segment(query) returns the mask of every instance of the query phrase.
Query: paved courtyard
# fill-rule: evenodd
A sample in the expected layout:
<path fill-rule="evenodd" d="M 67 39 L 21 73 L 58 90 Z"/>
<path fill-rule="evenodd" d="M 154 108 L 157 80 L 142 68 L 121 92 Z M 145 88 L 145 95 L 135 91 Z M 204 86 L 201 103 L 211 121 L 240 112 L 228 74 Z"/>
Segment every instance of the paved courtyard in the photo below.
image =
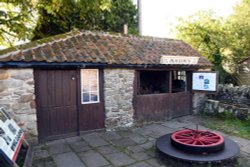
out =
<path fill-rule="evenodd" d="M 91 133 L 76 137 L 58 140 L 34 147 L 33 153 L 33 161 L 32 166 L 35 167 L 112 167 L 116 166 L 131 167 L 142 167 L 181 166 L 205 166 L 200 164 L 189 164 L 180 162 L 170 159 L 164 159 L 160 157 L 156 150 L 154 145 L 157 138 L 165 134 L 181 129 L 185 127 L 194 129 L 200 120 L 193 116 L 187 116 L 167 121 L 147 124 L 140 127 L 136 127 L 129 129 L 112 132 Z M 234 161 L 226 164 L 220 164 L 215 166 L 240 166 L 245 167 L 250 166 L 250 141 L 245 139 L 231 136 L 228 136 L 239 144 L 241 149 L 241 155 Z M 204 127 L 199 125 L 199 129 L 207 129 Z M 226 137 L 228 135 L 218 132 Z"/>

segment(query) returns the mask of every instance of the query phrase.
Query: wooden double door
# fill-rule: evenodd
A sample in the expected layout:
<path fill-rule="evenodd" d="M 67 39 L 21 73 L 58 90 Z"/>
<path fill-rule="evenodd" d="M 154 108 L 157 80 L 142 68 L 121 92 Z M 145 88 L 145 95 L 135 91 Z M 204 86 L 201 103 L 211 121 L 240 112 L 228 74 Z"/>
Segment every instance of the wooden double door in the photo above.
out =
<path fill-rule="evenodd" d="M 35 90 L 37 111 L 38 129 L 39 142 L 42 143 L 49 140 L 52 140 L 66 137 L 79 135 L 82 131 L 86 131 L 100 129 L 104 128 L 104 110 L 102 88 L 102 71 L 98 72 L 99 76 L 100 99 L 98 103 L 88 104 L 82 104 L 81 99 L 82 94 L 81 91 L 81 81 L 80 70 L 34 70 L 35 86 Z"/>

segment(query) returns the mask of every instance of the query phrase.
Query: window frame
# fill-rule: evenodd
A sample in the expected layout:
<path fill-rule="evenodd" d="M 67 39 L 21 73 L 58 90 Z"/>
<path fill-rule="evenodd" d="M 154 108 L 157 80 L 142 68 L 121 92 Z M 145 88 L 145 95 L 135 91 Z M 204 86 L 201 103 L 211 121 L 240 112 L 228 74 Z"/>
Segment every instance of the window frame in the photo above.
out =
<path fill-rule="evenodd" d="M 185 79 L 183 80 L 185 83 L 184 87 L 185 85 L 185 87 L 183 91 L 173 92 L 173 85 L 171 87 L 172 90 L 170 91 L 173 93 L 187 92 L 188 90 L 188 86 L 187 79 L 188 75 L 187 77 L 187 71 L 185 70 L 181 70 L 177 69 L 179 70 L 172 70 L 171 84 L 173 84 L 174 78 L 175 80 L 175 76 L 177 80 L 182 80 L 181 78 L 184 77 Z M 184 72 L 184 74 L 181 73 Z"/>
<path fill-rule="evenodd" d="M 81 104 L 91 104 L 100 103 L 100 90 L 99 75 L 99 69 L 81 69 L 80 72 L 81 88 L 80 92 L 81 94 Z M 85 70 L 95 70 L 96 72 L 97 90 L 96 89 L 97 95 L 97 101 L 91 101 L 91 99 L 90 97 L 90 101 L 86 102 L 83 101 L 83 94 L 87 92 L 84 92 L 83 89 L 83 79 L 84 81 L 83 72 Z M 87 93 L 90 95 L 91 92 L 96 92 L 94 91 L 88 91 Z"/>

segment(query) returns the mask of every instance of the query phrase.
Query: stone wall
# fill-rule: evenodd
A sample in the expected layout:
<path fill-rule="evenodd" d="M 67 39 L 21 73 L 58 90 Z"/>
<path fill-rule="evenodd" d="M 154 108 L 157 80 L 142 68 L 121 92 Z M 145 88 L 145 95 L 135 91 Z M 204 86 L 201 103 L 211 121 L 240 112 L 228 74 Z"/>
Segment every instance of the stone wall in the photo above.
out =
<path fill-rule="evenodd" d="M 223 85 L 219 85 L 218 88 L 218 93 L 211 95 L 208 96 L 209 100 L 206 100 L 203 111 L 207 114 L 215 114 L 213 115 L 224 113 L 231 113 L 233 116 L 238 118 L 242 120 L 246 120 L 250 118 L 250 86 L 243 86 Z"/>
<path fill-rule="evenodd" d="M 216 115 L 224 113 L 229 113 L 233 116 L 241 120 L 248 120 L 250 115 L 250 108 L 246 107 L 244 107 L 228 103 L 226 103 L 215 100 L 208 99 L 205 103 L 204 110 L 204 112 L 205 114 Z"/>
<path fill-rule="evenodd" d="M 248 86 L 242 85 L 244 86 L 234 86 L 231 84 L 227 85 L 218 85 L 218 93 L 214 95 L 212 95 L 208 98 L 216 100 L 223 101 L 226 103 L 230 103 L 240 105 L 243 107 L 250 107 L 250 85 Z"/>
<path fill-rule="evenodd" d="M 193 95 L 192 102 L 192 110 L 193 114 L 195 114 L 202 113 L 204 108 L 205 103 L 207 99 L 207 97 L 206 93 L 199 92 L 195 92 Z"/>
<path fill-rule="evenodd" d="M 33 70 L 31 69 L 0 69 L 0 106 L 4 108 L 10 115 L 26 132 L 26 139 L 30 139 L 37 136 L 37 132 L 36 113 L 34 89 Z"/>
<path fill-rule="evenodd" d="M 128 127 L 133 125 L 133 118 L 134 114 L 133 103 L 133 95 L 134 91 L 133 87 L 135 75 L 135 71 L 133 70 L 121 69 L 105 69 L 104 72 L 104 82 L 105 112 L 106 116 L 105 125 L 108 131 L 109 130 L 115 129 L 117 128 Z"/>

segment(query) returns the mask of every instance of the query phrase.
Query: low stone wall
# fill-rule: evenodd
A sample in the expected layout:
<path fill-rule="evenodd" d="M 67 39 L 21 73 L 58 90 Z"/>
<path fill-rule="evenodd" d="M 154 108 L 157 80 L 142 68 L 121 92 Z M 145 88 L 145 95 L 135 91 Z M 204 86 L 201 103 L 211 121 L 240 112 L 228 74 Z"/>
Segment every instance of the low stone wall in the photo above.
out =
<path fill-rule="evenodd" d="M 133 103 L 133 97 L 134 91 L 133 87 L 135 75 L 135 71 L 133 70 L 121 69 L 105 69 L 104 72 L 104 86 L 105 112 L 106 116 L 105 125 L 108 131 L 109 130 L 125 127 L 128 127 L 133 125 L 133 118 L 134 114 Z"/>
<path fill-rule="evenodd" d="M 204 111 L 205 114 L 211 114 L 216 115 L 224 113 L 230 113 L 235 117 L 241 120 L 247 120 L 250 115 L 250 108 L 246 108 L 244 107 L 231 104 L 227 104 L 216 100 L 212 100 L 210 99 L 205 102 Z"/>
<path fill-rule="evenodd" d="M 228 85 L 218 85 L 218 93 L 211 95 L 206 95 L 209 99 L 205 101 L 204 106 L 204 110 L 203 108 L 204 113 L 209 114 L 215 114 L 228 113 L 232 113 L 233 116 L 238 118 L 242 120 L 247 120 L 250 115 L 250 86 L 234 86 L 230 84 Z"/>
<path fill-rule="evenodd" d="M 230 84 L 228 85 L 218 85 L 218 93 L 209 97 L 211 99 L 228 102 L 228 103 L 239 104 L 246 107 L 250 107 L 250 85 L 248 86 L 245 85 L 241 86 L 234 86 Z"/>
<path fill-rule="evenodd" d="M 196 114 L 201 113 L 217 115 L 223 113 L 231 113 L 233 116 L 242 120 L 246 120 L 249 118 L 250 114 L 250 85 L 248 86 L 245 85 L 241 86 L 234 86 L 231 84 L 227 85 L 218 85 L 218 91 L 217 93 L 209 94 L 199 92 L 195 92 L 193 96 L 193 113 Z"/>
<path fill-rule="evenodd" d="M 26 132 L 26 138 L 37 137 L 37 125 L 36 121 L 37 121 L 35 105 L 34 85 L 33 74 L 33 69 L 1 69 L 0 72 L 0 106 L 4 108 L 10 115 Z"/>

